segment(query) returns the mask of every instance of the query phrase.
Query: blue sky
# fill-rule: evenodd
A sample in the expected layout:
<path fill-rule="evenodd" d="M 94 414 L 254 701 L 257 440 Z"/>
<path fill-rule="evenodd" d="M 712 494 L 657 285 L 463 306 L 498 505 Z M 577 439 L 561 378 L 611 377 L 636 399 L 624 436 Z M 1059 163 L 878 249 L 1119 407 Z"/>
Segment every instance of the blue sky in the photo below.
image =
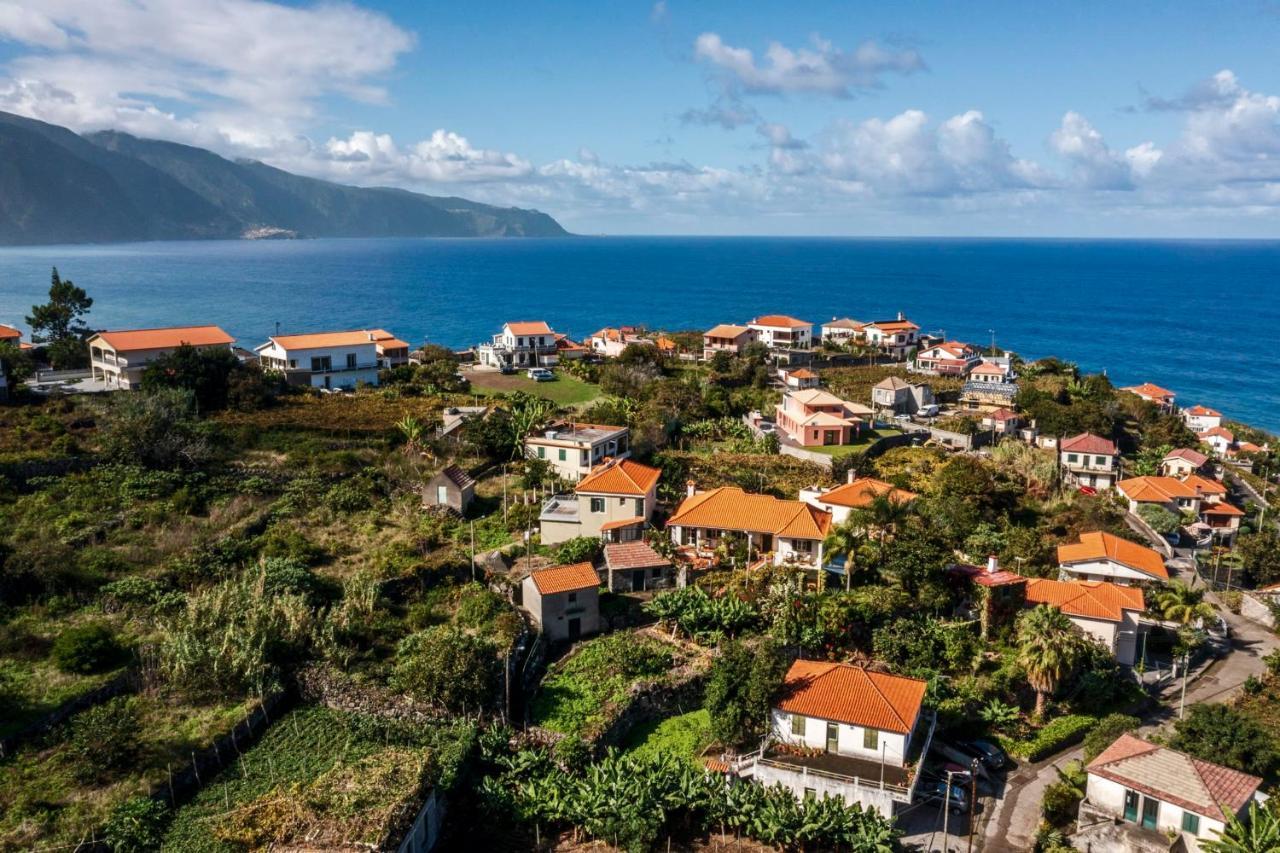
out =
<path fill-rule="evenodd" d="M 1280 5 L 1273 3 L 1166 4 L 593 2 L 288 4 L 251 0 L 0 0 L 0 107 L 86 131 L 108 127 L 196 144 L 320 177 L 360 184 L 384 184 L 542 209 L 582 233 L 946 234 L 1280 237 Z"/>

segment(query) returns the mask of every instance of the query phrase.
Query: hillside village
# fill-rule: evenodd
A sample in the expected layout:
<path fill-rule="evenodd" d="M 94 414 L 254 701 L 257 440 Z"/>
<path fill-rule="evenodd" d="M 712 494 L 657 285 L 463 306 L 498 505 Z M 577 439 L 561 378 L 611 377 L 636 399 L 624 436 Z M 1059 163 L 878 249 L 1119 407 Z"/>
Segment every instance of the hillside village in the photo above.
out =
<path fill-rule="evenodd" d="M 50 304 L 78 304 L 77 322 L 42 326 L 35 342 L 10 325 L 0 332 L 0 707 L 0 849 L 143 850 L 635 850 L 1247 850 L 1230 840 L 1280 828 L 1280 813 L 1265 797 L 1280 777 L 1280 536 L 1270 507 L 1280 454 L 1275 438 L 1149 382 L 1122 388 L 1061 358 L 1038 358 L 927 334 L 909 318 L 812 322 L 780 314 L 732 319 L 701 332 L 620 326 L 572 337 L 543 320 L 509 320 L 466 352 L 408 342 L 385 328 L 275 334 L 262 342 L 238 342 L 216 325 L 90 331 L 89 299 L 68 298 L 56 275 Z"/>

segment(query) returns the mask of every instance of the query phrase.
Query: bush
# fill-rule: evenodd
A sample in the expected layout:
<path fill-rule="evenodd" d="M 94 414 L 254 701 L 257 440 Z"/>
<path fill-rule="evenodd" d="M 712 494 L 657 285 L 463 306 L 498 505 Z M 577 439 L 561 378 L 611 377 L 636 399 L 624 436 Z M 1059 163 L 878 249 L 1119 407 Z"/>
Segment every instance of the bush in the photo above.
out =
<path fill-rule="evenodd" d="M 284 557 L 268 557 L 261 560 L 260 569 L 262 573 L 264 592 L 269 595 L 290 594 L 298 595 L 314 603 L 319 597 L 322 585 L 319 577 L 301 561 L 294 558 Z"/>
<path fill-rule="evenodd" d="M 1268 777 L 1276 767 L 1280 758 L 1270 732 L 1256 719 L 1245 712 L 1229 705 L 1200 703 L 1189 707 L 1185 717 L 1174 722 L 1174 734 L 1169 743 L 1171 747 L 1199 758 L 1259 776 Z"/>
<path fill-rule="evenodd" d="M 766 640 L 754 650 L 736 641 L 727 642 L 713 663 L 706 692 L 705 706 L 710 716 L 711 734 L 722 744 L 735 745 L 754 739 L 763 733 L 762 728 L 767 720 L 773 697 L 781 685 L 787 668 L 787 662 L 771 641 Z"/>
<path fill-rule="evenodd" d="M 493 643 L 452 626 L 437 626 L 409 635 L 398 644 L 392 682 L 393 686 L 435 706 L 456 713 L 472 713 L 493 707 L 500 675 L 500 666 Z"/>
<path fill-rule="evenodd" d="M 1102 718 L 1094 729 L 1084 737 L 1083 743 L 1085 763 L 1089 763 L 1124 733 L 1136 730 L 1142 724 L 1139 718 L 1123 714 L 1115 713 Z"/>
<path fill-rule="evenodd" d="M 149 607 L 157 601 L 165 590 L 156 580 L 136 576 L 124 578 L 106 585 L 100 591 L 102 606 L 108 613 L 132 607 Z"/>
<path fill-rule="evenodd" d="M 75 775 L 85 781 L 101 779 L 112 771 L 125 767 L 136 757 L 141 729 L 134 697 L 117 697 L 107 702 L 88 709 L 73 717 L 69 727 L 68 748 Z"/>
<path fill-rule="evenodd" d="M 1068 715 L 1053 719 L 1029 739 L 1022 741 L 1004 741 L 1006 750 L 1033 763 L 1079 741 L 1099 723 L 1096 717 L 1085 715 Z"/>
<path fill-rule="evenodd" d="M 147 853 L 160 849 L 166 825 L 170 815 L 167 806 L 162 802 L 147 797 L 137 796 L 118 804 L 112 811 L 105 826 L 105 839 L 113 853 Z"/>
<path fill-rule="evenodd" d="M 593 561 L 601 554 L 602 544 L 598 537 L 575 537 L 561 544 L 555 552 L 555 559 L 562 564 L 572 564 Z"/>
<path fill-rule="evenodd" d="M 112 668 L 119 663 L 123 655 L 123 649 L 117 641 L 113 633 L 107 626 L 95 623 L 66 629 L 54 642 L 51 653 L 54 664 L 60 670 L 67 673 L 86 674 L 101 672 Z"/>
<path fill-rule="evenodd" d="M 1153 504 L 1145 504 L 1139 507 L 1137 514 L 1144 521 L 1157 533 L 1163 535 L 1168 535 L 1178 531 L 1181 525 L 1181 519 L 1172 512 L 1161 506 Z"/>
<path fill-rule="evenodd" d="M 1045 819 L 1052 827 L 1065 827 L 1075 820 L 1080 802 L 1084 796 L 1087 776 L 1080 762 L 1072 760 L 1059 773 L 1059 779 L 1045 788 L 1042 803 L 1042 813 Z"/>

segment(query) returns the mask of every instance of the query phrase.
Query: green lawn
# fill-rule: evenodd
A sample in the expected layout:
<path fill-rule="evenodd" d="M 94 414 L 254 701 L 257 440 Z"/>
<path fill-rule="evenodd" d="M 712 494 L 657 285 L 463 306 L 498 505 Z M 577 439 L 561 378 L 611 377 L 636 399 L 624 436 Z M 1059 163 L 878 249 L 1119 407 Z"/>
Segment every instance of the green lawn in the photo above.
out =
<path fill-rule="evenodd" d="M 857 442 L 851 444 L 837 445 L 813 446 L 804 447 L 805 450 L 836 457 L 855 452 L 859 452 L 880 438 L 901 435 L 899 431 L 891 429 L 883 428 L 874 430 L 864 431 Z"/>
<path fill-rule="evenodd" d="M 689 760 L 696 760 L 701 751 L 712 742 L 709 714 L 704 708 L 683 714 L 641 724 L 632 729 L 624 745 L 624 750 L 642 757 L 664 751 Z"/>
<path fill-rule="evenodd" d="M 557 380 L 549 382 L 538 382 L 530 379 L 522 372 L 506 375 L 496 372 L 469 371 L 465 374 L 476 392 L 481 394 L 506 393 L 521 391 L 548 399 L 561 406 L 567 406 L 591 402 L 601 395 L 598 385 L 587 383 L 561 370 L 554 370 Z"/>

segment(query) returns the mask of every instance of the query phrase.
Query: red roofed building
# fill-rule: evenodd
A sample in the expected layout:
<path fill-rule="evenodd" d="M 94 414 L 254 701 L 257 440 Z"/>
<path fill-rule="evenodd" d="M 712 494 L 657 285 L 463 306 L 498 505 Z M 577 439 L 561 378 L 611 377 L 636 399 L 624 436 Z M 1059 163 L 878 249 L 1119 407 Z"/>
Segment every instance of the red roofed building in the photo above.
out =
<path fill-rule="evenodd" d="M 756 339 L 765 344 L 780 362 L 791 363 L 797 360 L 806 362 L 813 343 L 813 327 L 811 323 L 785 315 L 764 315 L 754 319 L 746 325 L 754 332 Z"/>
<path fill-rule="evenodd" d="M 525 577 L 521 585 L 522 605 L 543 634 L 551 641 L 567 640 L 572 642 L 581 636 L 594 633 L 599 630 L 599 579 L 590 561 L 536 570 Z"/>
<path fill-rule="evenodd" d="M 627 459 L 614 459 L 599 465 L 575 485 L 574 495 L 555 495 L 544 504 L 540 516 L 541 542 L 546 545 L 558 544 L 579 537 L 600 537 L 607 541 L 622 542 L 639 539 L 655 507 L 657 485 L 662 471 Z"/>
<path fill-rule="evenodd" d="M 1181 415 L 1188 428 L 1197 434 L 1222 425 L 1222 414 L 1215 410 L 1198 404 L 1181 410 Z"/>
<path fill-rule="evenodd" d="M 799 499 L 818 509 L 831 513 L 833 526 L 843 524 L 853 510 L 864 508 L 872 504 L 876 497 L 883 496 L 895 503 L 909 503 L 919 497 L 916 493 L 896 487 L 889 483 L 869 477 L 859 478 L 850 469 L 846 483 L 832 488 L 815 486 L 800 490 Z"/>
<path fill-rule="evenodd" d="M 606 586 L 611 591 L 637 591 L 675 586 L 679 580 L 673 563 L 642 541 L 608 543 L 604 549 L 606 569 Z"/>
<path fill-rule="evenodd" d="M 1208 429 L 1198 434 L 1198 438 L 1205 444 L 1212 448 L 1214 452 L 1220 456 L 1227 456 L 1235 446 L 1235 437 L 1233 432 L 1223 426 L 1217 426 Z"/>
<path fill-rule="evenodd" d="M 762 557 L 769 557 L 777 564 L 790 562 L 816 566 L 822 566 L 822 544 L 832 524 L 832 515 L 798 500 L 782 500 L 769 495 L 748 493 L 737 487 L 724 487 L 697 493 L 691 483 L 688 495 L 666 523 L 674 544 L 691 547 L 698 553 L 712 553 L 722 544 L 747 543 L 747 559 L 752 562 Z"/>
<path fill-rule="evenodd" d="M 1059 444 L 1059 463 L 1066 483 L 1102 491 L 1111 489 L 1115 483 L 1119 472 L 1119 454 L 1115 443 L 1109 439 L 1086 432 L 1063 440 Z"/>
<path fill-rule="evenodd" d="M 1231 818 L 1247 818 L 1249 804 L 1257 799 L 1263 779 L 1142 740 L 1131 734 L 1123 734 L 1087 766 L 1086 796 L 1080 807 L 1079 832 L 1072 840 L 1076 848 L 1096 851 L 1169 850 L 1179 847 L 1193 852 L 1201 849 L 1202 840 L 1217 838 Z"/>
<path fill-rule="evenodd" d="M 917 353 L 915 360 L 915 368 L 917 372 L 933 375 L 939 375 L 963 377 L 975 366 L 981 362 L 981 356 L 978 350 L 970 344 L 957 341 L 949 341 L 932 346 Z"/>
<path fill-rule="evenodd" d="M 1168 582 L 1169 574 L 1161 554 L 1152 549 L 1102 531 L 1081 533 L 1078 542 L 1059 545 L 1056 553 L 1062 573 L 1084 580 L 1096 581 L 1101 580 L 1127 585 L 1142 581 Z"/>
<path fill-rule="evenodd" d="M 919 326 L 908 320 L 900 311 L 895 320 L 875 321 L 865 324 L 860 331 L 868 344 L 897 359 L 904 359 L 909 350 L 917 345 Z"/>
<path fill-rule="evenodd" d="M 1124 387 L 1119 389 L 1133 394 L 1148 402 L 1154 403 L 1162 412 L 1173 413 L 1176 409 L 1175 403 L 1176 397 L 1175 393 L 1149 382 L 1146 382 L 1140 385 Z"/>
<path fill-rule="evenodd" d="M 1097 640 L 1112 652 L 1118 662 L 1125 665 L 1133 665 L 1136 659 L 1141 629 L 1139 619 L 1145 608 L 1143 591 L 1137 587 L 1097 581 L 1063 581 L 1034 578 L 1027 578 L 1025 590 L 1025 604 L 1030 607 L 1046 604 L 1060 610 L 1085 634 Z"/>
<path fill-rule="evenodd" d="M 493 336 L 490 342 L 480 344 L 477 348 L 477 359 L 483 365 L 496 368 L 520 368 L 538 366 L 547 367 L 555 365 L 558 361 L 557 336 L 545 321 L 513 321 L 504 324 L 500 333 Z"/>
<path fill-rule="evenodd" d="M 842 663 L 798 660 L 791 665 L 771 713 L 769 745 L 745 772 L 764 785 L 783 784 L 799 798 L 807 796 L 835 796 L 891 816 L 896 808 L 910 802 L 915 780 L 914 768 L 928 747 L 932 732 L 932 716 L 922 712 L 926 682 Z"/>
<path fill-rule="evenodd" d="M 746 326 L 727 324 L 720 324 L 710 329 L 703 334 L 703 359 L 710 359 L 719 351 L 724 351 L 734 355 L 740 354 L 746 346 L 756 340 L 756 332 Z"/>
<path fill-rule="evenodd" d="M 384 330 L 362 330 L 276 335 L 255 349 L 263 368 L 283 373 L 290 384 L 322 388 L 353 388 L 360 383 L 378 385 L 379 371 L 385 365 L 383 353 L 390 352 L 407 362 L 408 345 Z"/>
<path fill-rule="evenodd" d="M 1188 448 L 1177 448 L 1169 452 L 1161 462 L 1160 474 L 1164 476 L 1181 477 L 1207 470 L 1209 459 L 1206 455 L 1196 450 Z"/>
<path fill-rule="evenodd" d="M 129 330 L 104 331 L 93 335 L 87 341 L 93 378 L 114 387 L 125 389 L 139 388 L 144 370 L 149 363 L 186 345 L 201 349 L 223 349 L 229 351 L 236 340 L 217 326 L 208 325 Z"/>

